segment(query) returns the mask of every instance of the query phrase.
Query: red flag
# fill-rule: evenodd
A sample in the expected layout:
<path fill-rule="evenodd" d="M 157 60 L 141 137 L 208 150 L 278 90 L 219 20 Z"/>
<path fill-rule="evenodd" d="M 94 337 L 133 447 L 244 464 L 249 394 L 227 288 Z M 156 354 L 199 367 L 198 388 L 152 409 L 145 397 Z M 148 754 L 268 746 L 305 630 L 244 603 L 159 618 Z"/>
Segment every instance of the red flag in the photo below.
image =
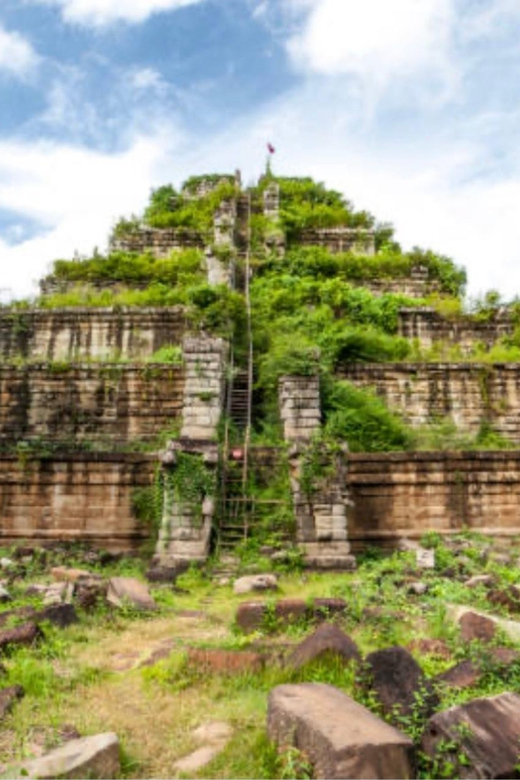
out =
<path fill-rule="evenodd" d="M 272 144 L 268 142 L 267 145 L 268 150 L 270 154 L 274 154 L 276 151 L 276 150 Z"/>

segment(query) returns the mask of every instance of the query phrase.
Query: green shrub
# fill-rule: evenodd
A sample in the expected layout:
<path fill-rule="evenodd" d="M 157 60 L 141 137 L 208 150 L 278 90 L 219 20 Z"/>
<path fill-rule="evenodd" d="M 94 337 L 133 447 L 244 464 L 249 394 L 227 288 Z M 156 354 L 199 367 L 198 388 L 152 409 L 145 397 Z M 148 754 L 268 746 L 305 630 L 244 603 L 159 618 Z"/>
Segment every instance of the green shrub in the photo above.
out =
<path fill-rule="evenodd" d="M 322 400 L 326 434 L 333 439 L 347 442 L 352 452 L 367 452 L 401 450 L 411 449 L 413 442 L 412 433 L 401 418 L 389 411 L 383 401 L 370 391 L 357 389 L 347 382 L 329 380 L 322 383 Z"/>

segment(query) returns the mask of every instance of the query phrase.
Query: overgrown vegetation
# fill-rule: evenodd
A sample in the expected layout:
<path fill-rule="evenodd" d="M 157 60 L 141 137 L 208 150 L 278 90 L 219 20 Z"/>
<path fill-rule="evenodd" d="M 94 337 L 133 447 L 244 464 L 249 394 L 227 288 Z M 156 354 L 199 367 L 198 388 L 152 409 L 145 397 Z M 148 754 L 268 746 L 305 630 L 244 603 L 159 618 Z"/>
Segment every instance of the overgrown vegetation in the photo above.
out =
<path fill-rule="evenodd" d="M 494 291 L 471 303 L 466 313 L 461 300 L 467 276 L 449 258 L 417 248 L 405 254 L 394 240 L 392 226 L 377 222 L 369 212 L 356 210 L 341 194 L 307 178 L 276 178 L 270 173 L 251 189 L 252 211 L 251 225 L 254 273 L 250 283 L 252 327 L 255 361 L 255 436 L 269 442 L 266 432 L 277 430 L 277 382 L 282 374 L 309 375 L 318 371 L 329 390 L 323 404 L 328 436 L 338 441 L 343 435 L 354 449 L 387 450 L 463 443 L 465 448 L 494 446 L 507 447 L 509 443 L 490 429 L 471 438 L 451 430 L 445 421 L 438 421 L 416 435 L 372 394 L 333 382 L 331 378 L 353 362 L 377 362 L 461 360 L 483 363 L 520 361 L 520 317 L 518 304 L 506 307 L 513 326 L 510 333 L 491 346 L 476 343 L 470 351 L 440 342 L 427 349 L 398 335 L 398 317 L 400 308 L 431 305 L 444 315 L 484 323 L 503 317 L 505 305 Z M 110 307 L 182 305 L 191 329 L 220 335 L 231 340 L 238 365 L 248 352 L 244 296 L 224 286 L 208 286 L 202 252 L 190 249 L 172 252 L 168 258 L 156 259 L 149 253 L 113 252 L 106 257 L 97 254 L 81 261 L 56 261 L 51 279 L 69 286 L 64 292 L 43 296 L 39 302 L 42 307 L 88 306 Z M 238 194 L 233 176 L 214 174 L 189 178 L 179 192 L 170 184 L 153 191 L 142 219 L 128 219 L 125 230 L 136 232 L 140 224 L 209 231 L 217 206 Z M 341 225 L 375 231 L 377 254 L 364 257 L 351 252 L 334 254 L 322 247 L 303 247 L 296 245 L 303 230 Z M 437 288 L 435 295 L 421 300 L 390 291 L 376 295 L 363 285 L 378 282 L 381 291 L 409 277 L 418 268 Z M 274 181 L 280 185 L 280 220 L 267 218 L 261 211 L 263 192 Z M 223 263 L 235 262 L 237 277 L 243 276 L 242 260 L 228 246 L 213 246 L 213 235 L 205 239 Z M 148 360 L 175 364 L 181 363 L 178 348 L 164 348 Z M 285 256 L 269 249 L 269 239 L 286 239 L 289 245 Z M 209 185 L 210 191 L 199 197 L 199 186 Z M 24 327 L 23 308 L 20 314 L 20 327 Z"/>
<path fill-rule="evenodd" d="M 150 253 L 141 254 L 121 251 L 112 252 L 106 256 L 96 254 L 91 258 L 79 260 L 56 260 L 49 278 L 64 282 L 79 283 L 83 282 L 95 285 L 106 283 L 122 283 L 130 286 L 151 286 L 155 284 L 183 287 L 189 287 L 204 280 L 203 253 L 195 249 L 185 249 L 172 252 L 168 258 L 156 258 Z"/>

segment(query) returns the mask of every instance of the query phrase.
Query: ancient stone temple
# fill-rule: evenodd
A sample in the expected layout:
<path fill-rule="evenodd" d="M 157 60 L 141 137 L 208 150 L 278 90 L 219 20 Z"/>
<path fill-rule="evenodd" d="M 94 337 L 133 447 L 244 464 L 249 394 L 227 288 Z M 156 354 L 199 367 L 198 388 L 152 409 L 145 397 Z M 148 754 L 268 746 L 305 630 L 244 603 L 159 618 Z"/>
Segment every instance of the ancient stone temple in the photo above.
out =
<path fill-rule="evenodd" d="M 111 241 L 112 256 L 58 266 L 42 283 L 42 298 L 34 305 L 0 308 L 0 481 L 2 542 L 82 540 L 111 549 L 132 550 L 156 532 L 155 559 L 159 565 L 174 568 L 205 561 L 213 551 L 223 552 L 262 529 L 280 545 L 299 549 L 309 567 L 347 570 L 356 564 L 352 552 L 370 543 L 392 546 L 403 535 L 417 538 L 430 529 L 448 534 L 466 527 L 504 537 L 520 533 L 520 364 L 475 361 L 474 352 L 515 336 L 515 312 L 501 310 L 483 320 L 466 315 L 448 318 L 423 302 L 429 294 L 450 294 L 432 259 L 402 259 L 394 274 L 373 272 L 382 251 L 373 223 L 353 227 L 348 209 L 338 201 L 329 214 L 326 197 L 315 218 L 311 199 L 299 228 L 298 204 L 312 185 L 315 200 L 324 193 L 308 180 L 265 178 L 255 187 L 243 188 L 239 174 L 197 178 L 175 198 L 161 228 L 143 220 L 115 231 Z M 333 280 L 347 292 L 362 286 L 373 298 L 400 293 L 411 301 L 399 311 L 395 328 L 404 342 L 429 359 L 381 360 L 336 359 L 333 377 L 379 397 L 414 430 L 445 420 L 463 436 L 476 438 L 486 429 L 509 444 L 498 449 L 411 451 L 349 451 L 349 440 L 332 443 L 324 437 L 322 364 L 279 375 L 271 397 L 278 406 L 278 439 L 255 444 L 254 427 L 264 419 L 266 389 L 257 382 L 264 341 L 256 339 L 251 289 L 257 277 L 280 273 L 288 290 L 297 283 L 300 258 L 313 263 L 312 285 L 329 267 L 340 268 Z M 339 298 L 330 304 L 339 325 L 352 316 Z M 325 303 L 321 300 L 301 303 L 311 315 Z M 319 224 L 328 219 L 344 213 L 344 224 Z M 161 304 L 138 302 L 152 291 Z M 77 305 L 59 305 L 64 294 Z M 116 265 L 121 256 L 133 272 Z M 350 260 L 356 273 L 346 275 Z"/>

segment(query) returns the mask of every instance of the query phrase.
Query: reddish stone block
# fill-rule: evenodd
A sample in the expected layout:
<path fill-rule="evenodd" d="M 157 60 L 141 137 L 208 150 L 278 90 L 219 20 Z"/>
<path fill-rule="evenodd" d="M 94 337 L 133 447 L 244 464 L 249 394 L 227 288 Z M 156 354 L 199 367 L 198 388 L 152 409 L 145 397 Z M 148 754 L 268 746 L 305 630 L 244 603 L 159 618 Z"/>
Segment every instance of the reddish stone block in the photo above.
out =
<path fill-rule="evenodd" d="M 188 648 L 188 664 L 200 670 L 218 674 L 238 674 L 247 672 L 252 673 L 260 672 L 264 665 L 265 658 L 258 653 L 253 652 L 210 649 Z"/>

